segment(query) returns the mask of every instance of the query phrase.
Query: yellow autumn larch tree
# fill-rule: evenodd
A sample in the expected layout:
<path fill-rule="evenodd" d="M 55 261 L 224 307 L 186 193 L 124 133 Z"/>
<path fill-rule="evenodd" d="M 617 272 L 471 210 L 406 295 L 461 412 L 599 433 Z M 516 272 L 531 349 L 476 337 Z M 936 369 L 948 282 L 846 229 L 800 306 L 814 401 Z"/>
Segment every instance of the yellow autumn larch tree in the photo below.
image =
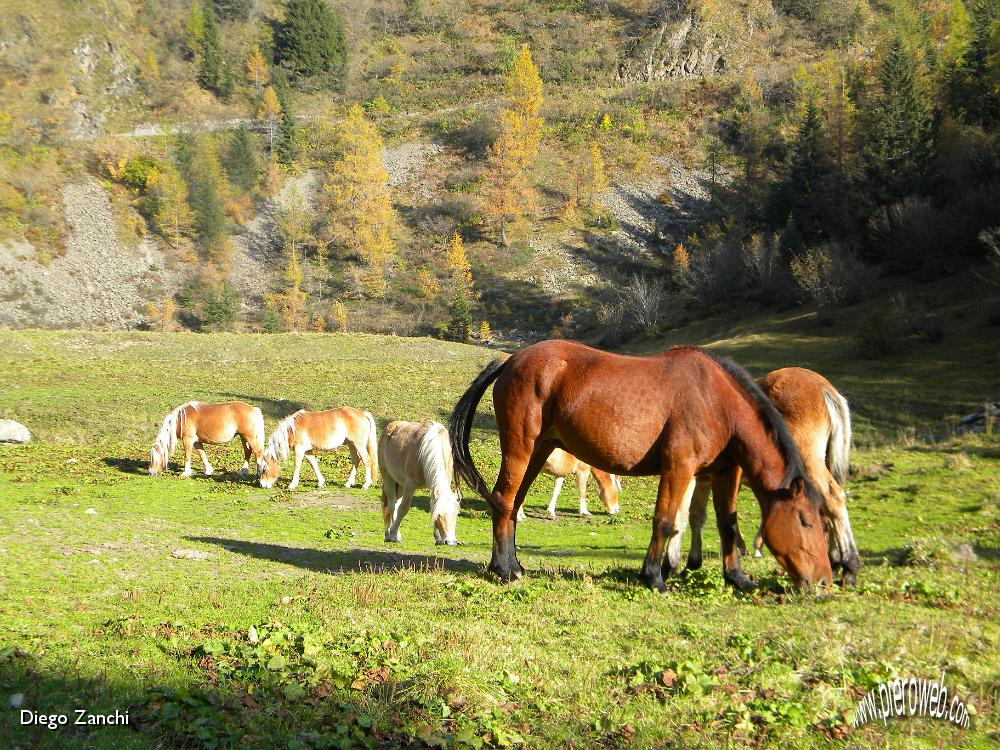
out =
<path fill-rule="evenodd" d="M 260 93 L 269 82 L 270 77 L 267 64 L 260 50 L 259 46 L 255 45 L 245 64 L 247 79 L 254 91 Z"/>
<path fill-rule="evenodd" d="M 336 155 L 329 166 L 323 190 L 322 207 L 326 217 L 328 238 L 336 246 L 363 259 L 368 267 L 364 285 L 369 296 L 382 296 L 385 292 L 386 267 L 395 255 L 395 235 L 399 224 L 388 185 L 388 174 L 382 162 L 382 140 L 376 129 L 366 118 L 360 106 L 352 105 L 337 134 L 333 150 Z"/>
<path fill-rule="evenodd" d="M 503 244 L 508 245 L 507 228 L 511 223 L 519 221 L 525 213 L 534 211 L 535 197 L 525 172 L 537 154 L 541 139 L 543 121 L 539 114 L 543 100 L 541 79 L 527 45 L 522 45 L 505 82 L 504 89 L 509 104 L 498 115 L 497 138 L 488 150 L 485 180 L 485 210 L 488 221 L 496 230 Z"/>

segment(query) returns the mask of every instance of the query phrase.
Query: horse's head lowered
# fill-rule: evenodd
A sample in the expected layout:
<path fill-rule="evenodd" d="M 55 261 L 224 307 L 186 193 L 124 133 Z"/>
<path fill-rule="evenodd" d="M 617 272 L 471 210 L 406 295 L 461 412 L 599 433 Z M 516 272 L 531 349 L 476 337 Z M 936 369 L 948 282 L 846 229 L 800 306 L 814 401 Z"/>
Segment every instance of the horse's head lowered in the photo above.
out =
<path fill-rule="evenodd" d="M 270 489 L 280 475 L 280 463 L 274 453 L 269 448 L 258 458 L 257 465 L 257 476 L 261 487 Z"/>
<path fill-rule="evenodd" d="M 807 484 L 800 478 L 795 478 L 788 489 L 779 489 L 770 493 L 770 502 L 763 507 L 762 531 L 764 540 L 776 559 L 797 586 L 803 588 L 816 584 L 831 584 L 833 576 L 823 524 L 817 503 L 809 496 Z"/>
<path fill-rule="evenodd" d="M 168 458 L 166 452 L 159 442 L 152 444 L 150 452 L 150 459 L 148 469 L 149 475 L 156 476 L 166 467 Z"/>
<path fill-rule="evenodd" d="M 460 509 L 461 495 L 457 484 L 453 484 L 445 491 L 439 493 L 436 489 L 431 491 L 433 536 L 436 544 L 453 546 L 457 545 L 456 531 L 457 521 Z"/>
<path fill-rule="evenodd" d="M 619 501 L 622 485 L 620 477 L 615 474 L 607 474 L 606 477 L 598 476 L 596 471 L 592 470 L 598 482 L 598 495 L 609 515 L 617 515 L 620 511 L 620 506 Z"/>

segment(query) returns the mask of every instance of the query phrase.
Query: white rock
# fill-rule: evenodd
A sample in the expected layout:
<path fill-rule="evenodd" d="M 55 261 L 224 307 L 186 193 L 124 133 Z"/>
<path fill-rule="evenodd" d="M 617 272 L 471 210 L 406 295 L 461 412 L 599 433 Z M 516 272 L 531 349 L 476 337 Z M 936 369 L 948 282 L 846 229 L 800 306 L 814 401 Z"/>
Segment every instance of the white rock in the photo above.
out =
<path fill-rule="evenodd" d="M 182 559 L 201 560 L 207 560 L 211 555 L 207 552 L 194 550 L 176 549 L 171 553 L 174 558 Z"/>
<path fill-rule="evenodd" d="M 91 508 L 87 508 L 84 512 L 85 514 L 90 515 L 97 515 L 97 511 L 95 509 Z"/>
<path fill-rule="evenodd" d="M 32 437 L 30 431 L 23 425 L 13 420 L 7 419 L 0 419 L 0 443 L 26 443 L 30 442 Z"/>
<path fill-rule="evenodd" d="M 9 705 L 13 708 L 19 708 L 23 704 L 24 698 L 24 693 L 14 693 L 9 698 Z"/>

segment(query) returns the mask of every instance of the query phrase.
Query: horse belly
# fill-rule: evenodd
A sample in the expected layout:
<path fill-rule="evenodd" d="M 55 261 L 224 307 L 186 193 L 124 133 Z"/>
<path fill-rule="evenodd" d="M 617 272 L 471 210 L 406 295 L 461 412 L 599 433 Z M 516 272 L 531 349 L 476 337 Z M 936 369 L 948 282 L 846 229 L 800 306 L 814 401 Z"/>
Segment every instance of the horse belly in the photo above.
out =
<path fill-rule="evenodd" d="M 224 426 L 219 426 L 212 425 L 205 427 L 199 426 L 197 430 L 197 437 L 199 442 L 211 444 L 222 444 L 227 443 L 233 439 L 237 434 L 235 426 L 228 425 Z"/>

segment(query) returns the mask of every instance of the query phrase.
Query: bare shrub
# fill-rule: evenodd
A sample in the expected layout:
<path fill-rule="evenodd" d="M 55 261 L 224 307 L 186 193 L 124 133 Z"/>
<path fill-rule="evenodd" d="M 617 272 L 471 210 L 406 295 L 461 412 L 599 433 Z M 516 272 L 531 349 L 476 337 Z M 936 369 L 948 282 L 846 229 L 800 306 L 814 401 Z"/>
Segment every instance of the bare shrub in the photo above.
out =
<path fill-rule="evenodd" d="M 816 304 L 820 319 L 830 320 L 837 309 L 852 299 L 857 287 L 857 280 L 861 267 L 858 261 L 849 253 L 834 242 L 823 245 L 809 248 L 791 260 L 790 269 L 795 282 L 804 295 Z"/>
<path fill-rule="evenodd" d="M 742 276 L 741 261 L 733 247 L 722 239 L 698 244 L 694 243 L 680 255 L 676 250 L 672 274 L 675 282 L 693 299 L 706 307 L 729 300 L 737 293 Z M 679 261 L 678 255 L 684 258 L 683 262 Z"/>
<path fill-rule="evenodd" d="M 630 336 L 642 333 L 656 333 L 661 320 L 663 296 L 663 287 L 659 279 L 633 274 L 625 282 L 614 287 L 611 299 L 599 307 L 597 313 L 598 321 L 605 330 L 605 338 L 609 341 L 622 341 Z"/>

